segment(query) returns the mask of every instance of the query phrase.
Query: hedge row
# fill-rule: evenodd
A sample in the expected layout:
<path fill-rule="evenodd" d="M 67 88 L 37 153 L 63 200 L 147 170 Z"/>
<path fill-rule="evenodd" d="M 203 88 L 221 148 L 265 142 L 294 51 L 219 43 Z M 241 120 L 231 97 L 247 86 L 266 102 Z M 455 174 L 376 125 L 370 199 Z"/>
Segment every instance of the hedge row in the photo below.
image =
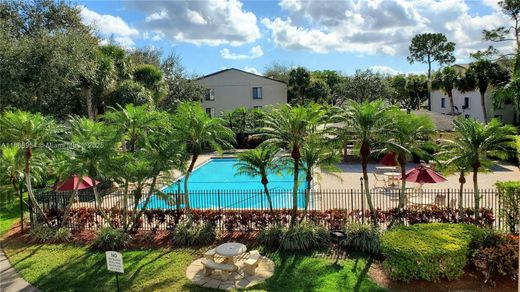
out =
<path fill-rule="evenodd" d="M 192 213 L 194 222 L 200 224 L 214 221 L 219 229 L 230 231 L 247 231 L 262 230 L 273 224 L 276 220 L 285 225 L 289 224 L 291 209 L 275 210 L 275 219 L 268 212 L 247 210 L 241 211 L 193 210 Z M 424 208 L 404 210 L 401 215 L 408 224 L 435 222 L 474 224 L 473 209 L 464 209 L 464 219 L 460 222 L 457 208 Z M 365 222 L 369 222 L 370 216 L 369 212 L 341 210 L 331 210 L 327 211 L 309 211 L 307 220 L 330 229 L 341 229 L 344 225 L 354 222 L 361 222 L 364 216 Z M 152 209 L 144 212 L 136 227 L 141 230 L 172 230 L 176 223 L 187 217 L 184 211 Z M 94 230 L 103 225 L 103 220 L 98 210 L 91 208 L 79 208 L 71 210 L 68 222 L 69 229 L 78 230 Z M 105 210 L 113 227 L 118 227 L 122 225 L 123 213 L 121 209 L 111 209 Z M 492 226 L 495 217 L 491 209 L 481 209 L 482 216 L 477 225 L 482 226 Z M 63 210 L 50 209 L 45 211 L 47 216 L 55 225 L 61 224 L 63 216 Z M 385 211 L 378 210 L 378 216 L 380 223 L 390 222 L 397 214 L 395 210 Z M 298 215 L 298 220 L 304 215 L 301 211 Z"/>

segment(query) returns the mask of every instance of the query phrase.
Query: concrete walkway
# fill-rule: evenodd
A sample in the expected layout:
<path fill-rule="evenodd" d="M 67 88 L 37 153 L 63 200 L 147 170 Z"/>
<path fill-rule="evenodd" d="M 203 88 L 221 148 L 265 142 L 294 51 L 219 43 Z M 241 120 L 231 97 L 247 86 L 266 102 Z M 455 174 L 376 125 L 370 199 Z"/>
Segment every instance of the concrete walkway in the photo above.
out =
<path fill-rule="evenodd" d="M 3 251 L 0 247 L 0 291 L 5 292 L 15 292 L 19 291 L 28 292 L 35 292 L 40 290 L 34 287 L 29 283 L 22 278 L 14 268 L 12 268 L 10 263 Z"/>

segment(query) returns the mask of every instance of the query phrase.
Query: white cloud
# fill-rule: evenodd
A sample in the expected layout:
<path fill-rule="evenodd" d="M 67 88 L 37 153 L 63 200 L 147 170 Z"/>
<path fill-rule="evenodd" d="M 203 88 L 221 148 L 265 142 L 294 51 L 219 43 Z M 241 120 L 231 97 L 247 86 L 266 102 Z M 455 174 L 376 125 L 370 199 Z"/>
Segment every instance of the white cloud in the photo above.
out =
<path fill-rule="evenodd" d="M 397 75 L 401 73 L 401 72 L 390 67 L 386 66 L 372 66 L 367 69 L 374 71 L 372 72 L 374 72 L 387 75 Z"/>
<path fill-rule="evenodd" d="M 84 23 L 88 25 L 91 25 L 97 29 L 102 35 L 107 36 L 113 35 L 118 36 L 126 36 L 124 37 L 136 36 L 140 33 L 138 30 L 129 26 L 123 19 L 119 17 L 106 14 L 102 15 L 94 11 L 90 10 L 84 6 L 79 6 L 80 10 L 80 15 Z"/>
<path fill-rule="evenodd" d="M 155 20 L 159 20 L 168 18 L 168 13 L 164 10 L 160 10 L 162 11 L 156 12 L 151 14 L 145 18 L 145 22 L 149 22 Z"/>
<path fill-rule="evenodd" d="M 258 45 L 250 49 L 249 54 L 243 54 L 231 53 L 229 49 L 225 48 L 220 51 L 221 57 L 225 59 L 236 60 L 253 59 L 261 57 L 263 55 L 263 51 L 260 45 Z"/>
<path fill-rule="evenodd" d="M 262 75 L 257 69 L 253 67 L 245 66 L 244 68 L 244 72 L 245 71 L 255 74 L 260 75 Z"/>
<path fill-rule="evenodd" d="M 462 0 L 419 0 L 409 1 L 403 0 L 387 1 L 383 0 L 363 1 L 345 0 L 331 1 L 281 0 L 279 6 L 289 14 L 288 18 L 262 18 L 261 23 L 269 30 L 271 40 L 276 46 L 292 50 L 308 50 L 318 53 L 326 53 L 331 51 L 391 55 L 407 55 L 410 41 L 414 35 L 426 32 L 438 32 L 446 34 L 448 39 L 457 43 L 456 56 L 466 55 L 470 52 L 479 49 L 485 48 L 489 45 L 482 40 L 482 30 L 509 24 L 508 16 L 503 15 L 492 0 L 484 0 L 485 5 L 493 7 L 493 11 L 486 15 L 482 15 L 471 13 L 467 3 Z M 505 47 L 512 44 L 500 44 Z"/>
<path fill-rule="evenodd" d="M 134 41 L 129 37 L 122 36 L 120 37 L 115 37 L 114 40 L 117 43 L 123 47 L 123 48 L 130 49 L 135 45 Z"/>
<path fill-rule="evenodd" d="M 153 2 L 153 5 L 146 1 L 134 1 L 128 2 L 131 7 L 141 10 L 148 15 L 147 20 L 143 25 L 143 29 L 157 33 L 161 33 L 167 39 L 177 42 L 182 42 L 191 43 L 197 45 L 207 45 L 212 46 L 225 45 L 238 46 L 256 41 L 260 36 L 260 31 L 257 25 L 257 18 L 253 13 L 243 9 L 243 4 L 237 0 L 225 0 L 191 1 L 185 0 L 183 1 L 161 1 Z"/>

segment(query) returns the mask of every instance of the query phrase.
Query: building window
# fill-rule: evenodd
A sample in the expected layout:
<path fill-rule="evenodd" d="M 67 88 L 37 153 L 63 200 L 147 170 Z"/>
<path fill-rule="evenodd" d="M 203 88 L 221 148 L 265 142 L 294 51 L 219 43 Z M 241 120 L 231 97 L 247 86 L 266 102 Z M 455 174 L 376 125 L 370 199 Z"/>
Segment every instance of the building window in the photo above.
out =
<path fill-rule="evenodd" d="M 252 95 L 253 99 L 262 99 L 262 87 L 253 87 L 252 90 Z"/>
<path fill-rule="evenodd" d="M 469 109 L 469 104 L 470 102 L 469 97 L 464 97 L 464 103 L 462 108 L 465 109 Z"/>
<path fill-rule="evenodd" d="M 215 112 L 214 108 L 206 108 L 206 113 L 209 117 L 213 117 L 215 116 Z"/>
<path fill-rule="evenodd" d="M 446 108 L 446 98 L 441 98 L 441 108 Z"/>
<path fill-rule="evenodd" d="M 214 89 L 212 88 L 210 89 L 208 89 L 205 96 L 205 100 L 207 101 L 211 101 L 215 100 L 215 96 Z"/>

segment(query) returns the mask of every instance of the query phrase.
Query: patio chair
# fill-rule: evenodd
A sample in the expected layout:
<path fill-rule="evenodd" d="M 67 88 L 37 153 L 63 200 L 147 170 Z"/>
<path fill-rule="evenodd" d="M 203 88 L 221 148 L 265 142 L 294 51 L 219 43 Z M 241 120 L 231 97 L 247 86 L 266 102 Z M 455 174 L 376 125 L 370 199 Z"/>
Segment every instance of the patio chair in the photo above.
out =
<path fill-rule="evenodd" d="M 373 173 L 375 180 L 375 182 L 374 187 L 378 187 L 378 182 L 382 182 L 383 183 L 383 187 L 387 187 L 387 180 L 383 177 L 384 178 L 380 178 L 376 173 Z"/>
<path fill-rule="evenodd" d="M 243 268 L 244 272 L 249 275 L 255 275 L 255 271 L 260 261 L 261 257 L 260 253 L 256 250 L 252 250 L 249 254 L 248 258 L 245 260 Z"/>
<path fill-rule="evenodd" d="M 215 270 L 220 270 L 221 272 L 221 277 L 222 281 L 225 281 L 229 279 L 230 273 L 235 271 L 238 269 L 237 266 L 230 264 L 217 263 L 211 260 L 205 259 L 204 257 L 201 262 L 204 267 L 204 273 L 206 276 L 210 276 L 213 272 Z"/>

